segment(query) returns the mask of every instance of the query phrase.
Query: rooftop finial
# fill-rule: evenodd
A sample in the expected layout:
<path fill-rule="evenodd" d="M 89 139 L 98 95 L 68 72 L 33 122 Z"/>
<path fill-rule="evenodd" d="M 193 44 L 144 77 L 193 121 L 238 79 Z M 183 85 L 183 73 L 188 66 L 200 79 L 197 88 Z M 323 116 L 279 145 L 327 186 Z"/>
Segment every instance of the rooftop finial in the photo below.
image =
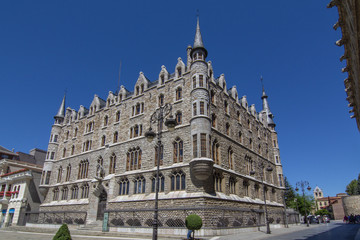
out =
<path fill-rule="evenodd" d="M 200 48 L 198 47 L 204 48 L 204 46 L 200 30 L 199 19 L 199 15 L 197 12 L 197 24 L 195 38 L 193 48 Z"/>
<path fill-rule="evenodd" d="M 262 86 L 262 97 L 260 98 L 264 99 L 262 98 L 267 98 L 267 96 L 264 89 L 263 78 L 261 74 L 260 78 Z"/>
<path fill-rule="evenodd" d="M 55 117 L 56 118 L 64 118 L 65 116 L 65 105 L 66 91 L 68 90 L 65 90 L 64 96 L 60 106 L 58 112 Z"/>

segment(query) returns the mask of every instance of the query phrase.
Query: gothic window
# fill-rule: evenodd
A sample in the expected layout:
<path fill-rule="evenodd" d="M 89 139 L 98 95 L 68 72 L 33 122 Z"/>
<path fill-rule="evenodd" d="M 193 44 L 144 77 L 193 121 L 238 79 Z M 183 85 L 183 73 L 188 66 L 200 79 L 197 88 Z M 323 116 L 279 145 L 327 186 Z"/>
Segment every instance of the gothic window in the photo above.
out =
<path fill-rule="evenodd" d="M 197 158 L 198 157 L 197 144 L 197 134 L 196 134 L 194 135 L 193 136 L 193 158 Z"/>
<path fill-rule="evenodd" d="M 55 157 L 55 152 L 51 152 L 50 159 L 52 159 L 52 161 Z"/>
<path fill-rule="evenodd" d="M 282 175 L 283 174 L 278 174 L 279 182 L 279 186 L 282 187 L 283 186 Z M 320 196 L 320 193 L 319 194 Z"/>
<path fill-rule="evenodd" d="M 255 184 L 254 188 L 255 192 L 255 198 L 260 198 L 260 188 L 258 184 Z"/>
<path fill-rule="evenodd" d="M 108 99 L 107 102 L 107 107 L 111 106 L 110 105 L 110 99 Z"/>
<path fill-rule="evenodd" d="M 234 165 L 233 152 L 231 148 L 229 148 L 228 151 L 228 157 L 229 167 L 230 169 L 234 169 Z"/>
<path fill-rule="evenodd" d="M 204 115 L 205 109 L 204 111 L 205 106 L 203 105 L 205 105 L 203 101 L 200 101 L 200 115 Z"/>
<path fill-rule="evenodd" d="M 63 170 L 61 165 L 58 170 L 58 172 L 57 183 L 61 182 L 62 176 L 62 172 Z"/>
<path fill-rule="evenodd" d="M 164 176 L 160 173 L 159 176 L 159 192 L 164 192 L 165 180 Z M 156 188 L 156 176 L 157 175 L 153 176 L 151 180 L 152 182 L 151 188 L 151 192 L 155 192 Z"/>
<path fill-rule="evenodd" d="M 71 150 L 71 155 L 74 155 L 75 147 L 76 146 L 72 145 Z"/>
<path fill-rule="evenodd" d="M 118 140 L 118 132 L 116 131 L 113 136 L 113 143 L 116 143 Z"/>
<path fill-rule="evenodd" d="M 163 74 L 160 76 L 161 84 L 162 86 L 165 82 L 165 76 Z"/>
<path fill-rule="evenodd" d="M 57 142 L 58 140 L 58 135 L 54 135 L 54 137 L 53 142 Z"/>
<path fill-rule="evenodd" d="M 199 87 L 203 87 L 204 86 L 203 75 L 199 75 Z"/>
<path fill-rule="evenodd" d="M 202 157 L 206 157 L 207 149 L 206 145 L 207 143 L 206 139 L 206 135 L 205 133 L 201 133 L 200 136 L 200 150 L 201 148 L 200 156 Z"/>
<path fill-rule="evenodd" d="M 62 157 L 65 158 L 66 154 L 66 148 L 63 149 L 63 153 Z"/>
<path fill-rule="evenodd" d="M 279 158 L 280 157 L 276 156 L 275 155 L 276 163 L 279 163 Z"/>
<path fill-rule="evenodd" d="M 128 195 L 129 193 L 129 180 L 126 178 L 121 179 L 118 183 L 119 183 L 119 195 Z"/>
<path fill-rule="evenodd" d="M 142 135 L 142 125 L 136 125 L 130 129 L 130 138 L 132 138 L 137 137 Z"/>
<path fill-rule="evenodd" d="M 75 128 L 74 133 L 74 137 L 77 137 L 78 128 Z"/>
<path fill-rule="evenodd" d="M 185 174 L 180 170 L 181 171 L 176 171 L 172 173 L 171 178 L 171 191 L 185 190 L 186 184 L 185 178 Z"/>
<path fill-rule="evenodd" d="M 115 117 L 115 122 L 119 122 L 120 120 L 120 111 L 117 111 Z"/>
<path fill-rule="evenodd" d="M 237 111 L 237 118 L 239 123 L 241 123 L 241 116 L 240 111 Z"/>
<path fill-rule="evenodd" d="M 239 139 L 239 143 L 242 143 L 243 139 L 242 141 L 242 133 L 240 130 L 238 136 L 239 137 L 238 141 Z"/>
<path fill-rule="evenodd" d="M 135 178 L 134 183 L 134 194 L 136 194 L 145 193 L 146 181 L 146 179 L 142 176 L 138 176 L 140 177 Z"/>
<path fill-rule="evenodd" d="M 244 196 L 249 196 L 249 182 L 246 180 L 243 181 Z"/>
<path fill-rule="evenodd" d="M 104 118 L 104 126 L 107 126 L 108 124 L 108 118 L 107 114 Z"/>
<path fill-rule="evenodd" d="M 225 113 L 228 114 L 229 114 L 229 105 L 227 101 L 225 99 L 224 103 Z"/>
<path fill-rule="evenodd" d="M 176 122 L 176 125 L 181 125 L 182 123 L 182 114 L 179 110 L 176 114 L 175 118 Z"/>
<path fill-rule="evenodd" d="M 215 92 L 212 90 L 210 93 L 210 99 L 212 104 L 215 104 Z"/>
<path fill-rule="evenodd" d="M 57 188 L 56 187 L 53 191 L 53 201 L 57 201 L 59 197 L 59 189 Z"/>
<path fill-rule="evenodd" d="M 89 164 L 88 160 L 82 160 L 79 164 L 78 180 L 79 179 L 84 179 L 88 177 L 88 172 Z"/>
<path fill-rule="evenodd" d="M 173 160 L 174 163 L 183 162 L 183 142 L 180 138 L 176 138 L 176 139 L 173 144 L 174 149 Z"/>
<path fill-rule="evenodd" d="M 195 90 L 196 86 L 196 76 L 193 76 L 193 87 Z"/>
<path fill-rule="evenodd" d="M 61 191 L 62 192 L 61 199 L 62 200 L 67 200 L 68 196 L 68 188 L 67 187 L 63 187 Z"/>
<path fill-rule="evenodd" d="M 82 193 L 81 191 L 81 196 L 82 200 L 84 198 L 88 198 L 89 192 L 89 187 L 88 183 L 86 183 L 81 187 Z"/>
<path fill-rule="evenodd" d="M 246 167 L 247 174 L 249 175 L 253 168 L 253 162 L 251 158 L 251 156 L 250 158 L 247 154 L 245 157 Z"/>
<path fill-rule="evenodd" d="M 177 69 L 178 77 L 179 79 L 182 75 L 181 67 L 178 67 Z"/>
<path fill-rule="evenodd" d="M 212 114 L 212 120 L 211 124 L 212 122 L 212 127 L 214 127 L 215 129 L 216 125 L 216 115 L 214 114 Z"/>
<path fill-rule="evenodd" d="M 212 148 L 213 152 L 212 153 L 213 159 L 215 164 L 220 165 L 220 148 L 219 144 L 216 140 L 213 142 L 213 146 Z"/>
<path fill-rule="evenodd" d="M 260 156 L 262 153 L 261 148 L 261 144 L 259 144 L 258 147 L 258 152 Z"/>
<path fill-rule="evenodd" d="M 101 146 L 105 146 L 106 141 L 106 137 L 104 134 L 101 139 Z"/>
<path fill-rule="evenodd" d="M 141 113 L 141 104 L 139 103 L 137 103 L 135 109 L 135 115 L 137 115 Z"/>
<path fill-rule="evenodd" d="M 159 153 L 158 150 L 159 147 L 156 144 L 155 149 L 155 157 L 154 162 L 156 167 L 157 166 L 158 160 L 158 156 L 160 156 L 160 166 L 164 165 L 163 164 L 163 151 L 164 149 L 162 144 L 160 147 Z M 161 155 L 158 155 L 159 154 Z"/>
<path fill-rule="evenodd" d="M 221 174 L 218 172 L 217 171 L 214 175 L 215 191 L 220 192 L 222 191 L 222 178 L 223 178 Z"/>
<path fill-rule="evenodd" d="M 249 143 L 250 149 L 253 149 L 253 141 L 251 137 L 249 140 Z"/>
<path fill-rule="evenodd" d="M 119 102 L 121 102 L 123 98 L 122 94 L 119 94 Z"/>
<path fill-rule="evenodd" d="M 66 169 L 66 176 L 65 180 L 67 183 L 70 179 L 71 171 L 71 165 L 69 164 Z"/>
<path fill-rule="evenodd" d="M 276 141 L 274 139 L 273 142 L 274 147 L 276 147 Z"/>
<path fill-rule="evenodd" d="M 236 180 L 235 178 L 231 176 L 229 179 L 229 193 L 232 194 L 236 194 Z"/>
<path fill-rule="evenodd" d="M 228 123 L 226 123 L 226 133 L 229 137 L 230 133 L 230 124 Z"/>
<path fill-rule="evenodd" d="M 116 157 L 115 153 L 113 153 L 110 158 L 109 173 L 110 174 L 115 173 L 116 167 Z"/>
<path fill-rule="evenodd" d="M 250 122 L 249 118 L 247 122 L 249 130 L 251 131 L 251 120 Z"/>
<path fill-rule="evenodd" d="M 158 106 L 160 107 L 164 105 L 164 95 L 162 94 L 160 94 L 158 98 Z"/>
<path fill-rule="evenodd" d="M 67 131 L 66 134 L 66 140 L 68 140 L 69 136 L 69 131 Z"/>
<path fill-rule="evenodd" d="M 176 101 L 180 100 L 181 98 L 182 100 L 182 88 L 180 87 L 176 89 Z"/>
<path fill-rule="evenodd" d="M 142 152 L 140 148 L 138 146 L 137 148 L 133 148 L 128 150 L 127 155 L 126 170 L 129 171 L 139 169 L 141 168 L 141 156 Z"/>
<path fill-rule="evenodd" d="M 71 190 L 71 199 L 77 199 L 78 197 L 78 190 L 79 190 L 77 185 L 76 185 L 72 187 Z"/>
<path fill-rule="evenodd" d="M 196 102 L 194 103 L 193 104 L 193 116 L 196 116 L 197 114 L 197 108 L 196 104 L 197 106 Z"/>
<path fill-rule="evenodd" d="M 86 140 L 88 141 L 84 142 L 83 147 L 83 151 L 87 151 L 91 150 L 91 146 L 92 142 L 91 140 Z"/>
<path fill-rule="evenodd" d="M 140 90 L 138 85 L 137 87 L 136 85 L 136 96 L 139 95 L 139 90 Z"/>
<path fill-rule="evenodd" d="M 141 84 L 141 93 L 145 92 L 144 91 L 144 84 Z"/>
<path fill-rule="evenodd" d="M 46 173 L 45 184 L 49 184 L 50 182 L 51 171 L 47 171 Z"/>

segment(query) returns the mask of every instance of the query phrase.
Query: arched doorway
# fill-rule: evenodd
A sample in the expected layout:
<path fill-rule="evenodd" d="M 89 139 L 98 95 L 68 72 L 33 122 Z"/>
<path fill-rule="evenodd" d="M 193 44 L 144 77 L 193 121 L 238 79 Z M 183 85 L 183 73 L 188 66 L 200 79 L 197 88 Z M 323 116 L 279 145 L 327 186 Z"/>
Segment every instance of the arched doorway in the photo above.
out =
<path fill-rule="evenodd" d="M 98 198 L 99 198 L 98 205 L 97 216 L 96 220 L 103 220 L 104 215 L 104 211 L 106 208 L 107 198 L 107 194 L 105 190 L 106 189 L 103 189 Z"/>

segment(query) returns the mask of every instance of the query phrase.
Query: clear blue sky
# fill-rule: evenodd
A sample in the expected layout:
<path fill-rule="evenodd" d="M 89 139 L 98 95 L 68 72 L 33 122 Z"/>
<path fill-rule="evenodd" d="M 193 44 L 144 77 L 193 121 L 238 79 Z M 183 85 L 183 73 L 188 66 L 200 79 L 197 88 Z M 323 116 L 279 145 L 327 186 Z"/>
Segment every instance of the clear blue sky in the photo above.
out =
<path fill-rule="evenodd" d="M 119 64 L 122 60 L 121 84 L 131 91 L 141 70 L 151 81 L 157 78 L 162 64 L 172 73 L 179 57 L 186 59 L 186 47 L 193 44 L 196 22 L 196 10 L 200 9 L 200 22 L 204 43 L 209 53 L 208 57 L 213 63 L 215 77 L 224 73 L 229 87 L 236 85 L 240 96 L 246 95 L 250 105 L 255 102 L 257 111 L 261 110 L 261 90 L 260 75 L 264 76 L 264 83 L 277 127 L 284 173 L 293 185 L 300 180 L 308 180 L 313 188 L 317 185 L 323 188 L 326 196 L 345 191 L 345 186 L 360 173 L 360 135 L 354 119 L 350 118 L 343 81 L 348 76 L 340 71 L 346 65 L 338 60 L 344 50 L 333 43 L 341 37 L 341 30 L 335 31 L 331 28 L 338 18 L 337 8 L 327 9 L 326 5 L 331 0 L 275 1 L 262 0 L 256 1 L 87 1 L 1 1 L 0 6 L 0 74 L 1 92 L 0 145 L 10 149 L 26 152 L 33 148 L 47 149 L 51 126 L 66 88 L 67 90 L 67 105 L 78 110 L 80 105 L 89 106 L 95 93 L 105 100 L 110 90 L 115 91 L 117 87 Z"/>

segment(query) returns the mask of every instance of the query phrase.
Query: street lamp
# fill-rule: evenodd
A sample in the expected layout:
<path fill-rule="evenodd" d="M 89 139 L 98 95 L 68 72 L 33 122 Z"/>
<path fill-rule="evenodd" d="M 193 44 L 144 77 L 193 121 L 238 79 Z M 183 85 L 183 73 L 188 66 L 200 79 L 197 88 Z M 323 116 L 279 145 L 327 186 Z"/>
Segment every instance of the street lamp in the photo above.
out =
<path fill-rule="evenodd" d="M 311 188 L 308 182 L 306 181 L 301 181 L 296 183 L 296 188 L 294 189 L 298 192 L 299 191 L 299 187 L 301 188 L 303 195 L 304 202 L 305 218 L 307 225 L 307 227 L 309 227 L 309 223 L 307 218 L 307 214 L 305 202 L 305 187 L 309 192 L 311 189 Z"/>
<path fill-rule="evenodd" d="M 264 204 L 265 212 L 265 219 L 267 228 L 267 232 L 265 233 L 269 234 L 271 233 L 269 224 L 268 215 L 266 200 L 265 187 L 263 179 L 264 177 L 264 170 L 265 168 L 264 163 L 261 162 L 257 164 L 260 175 L 263 191 Z M 269 166 L 266 169 L 266 171 L 271 172 L 274 170 Z M 253 171 L 250 171 L 250 175 L 255 175 L 255 170 L 251 170 Z"/>
<path fill-rule="evenodd" d="M 174 131 L 176 124 L 176 122 L 171 113 L 172 108 L 171 104 L 168 103 L 162 106 L 161 106 L 151 115 L 150 120 L 150 126 L 149 130 L 145 134 L 145 136 L 150 143 L 157 135 L 157 160 L 156 158 L 157 165 L 156 176 L 155 199 L 154 215 L 153 228 L 153 235 L 152 239 L 157 240 L 158 226 L 158 202 L 159 184 L 160 162 L 160 158 L 162 142 L 161 141 L 162 133 L 162 129 L 165 116 L 166 118 L 170 113 L 170 116 L 165 120 L 165 124 L 169 131 Z M 153 123 L 157 123 L 157 134 L 152 130 L 151 125 Z"/>

